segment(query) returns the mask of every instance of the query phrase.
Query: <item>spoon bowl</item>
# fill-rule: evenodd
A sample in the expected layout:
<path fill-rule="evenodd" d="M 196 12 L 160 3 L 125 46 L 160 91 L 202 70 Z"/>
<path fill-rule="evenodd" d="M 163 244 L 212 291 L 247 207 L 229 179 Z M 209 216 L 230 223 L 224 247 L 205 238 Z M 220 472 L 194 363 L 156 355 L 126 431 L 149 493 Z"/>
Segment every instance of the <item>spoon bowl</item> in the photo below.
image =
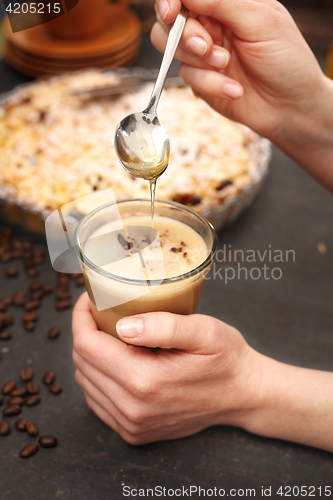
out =
<path fill-rule="evenodd" d="M 126 116 L 119 124 L 116 131 L 115 140 L 115 144 L 117 155 L 123 166 L 131 175 L 149 180 L 156 179 L 164 172 L 168 165 L 169 160 L 170 146 L 168 135 L 166 129 L 160 122 L 156 114 L 154 117 L 147 110 Z"/>
<path fill-rule="evenodd" d="M 183 6 L 170 31 L 165 51 L 155 85 L 150 98 L 147 108 L 141 112 L 134 113 L 127 116 L 121 121 L 117 127 L 115 135 L 115 149 L 118 157 L 122 165 L 131 175 L 149 180 L 154 181 L 164 172 L 168 165 L 170 150 L 169 138 L 166 130 L 159 120 L 157 114 L 157 107 L 164 85 L 168 70 L 172 61 L 187 19 L 188 11 Z"/>

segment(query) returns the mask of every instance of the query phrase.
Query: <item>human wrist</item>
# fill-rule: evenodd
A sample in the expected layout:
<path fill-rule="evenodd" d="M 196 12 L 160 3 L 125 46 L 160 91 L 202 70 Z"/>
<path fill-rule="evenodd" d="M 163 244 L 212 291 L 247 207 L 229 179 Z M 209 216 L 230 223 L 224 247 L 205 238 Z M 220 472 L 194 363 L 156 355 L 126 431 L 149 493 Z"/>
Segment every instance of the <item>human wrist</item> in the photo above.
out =
<path fill-rule="evenodd" d="M 268 138 L 277 146 L 310 174 L 333 191 L 333 173 L 332 162 L 333 140 L 333 81 L 328 78 L 322 73 L 316 78 L 316 85 L 312 85 L 313 92 L 299 102 L 281 109 L 280 114 L 279 126 L 271 134 Z"/>

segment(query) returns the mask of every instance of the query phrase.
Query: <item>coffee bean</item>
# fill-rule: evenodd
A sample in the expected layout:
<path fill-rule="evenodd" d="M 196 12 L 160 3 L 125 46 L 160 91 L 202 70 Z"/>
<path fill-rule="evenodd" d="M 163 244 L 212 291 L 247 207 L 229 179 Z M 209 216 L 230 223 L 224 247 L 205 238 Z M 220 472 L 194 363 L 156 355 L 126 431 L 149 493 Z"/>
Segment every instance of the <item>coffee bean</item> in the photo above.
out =
<path fill-rule="evenodd" d="M 7 266 L 5 273 L 8 278 L 16 277 L 18 274 L 18 269 L 16 267 L 12 266 L 8 267 Z"/>
<path fill-rule="evenodd" d="M 22 397 L 17 396 L 13 396 L 9 398 L 8 402 L 8 406 L 12 406 L 15 405 L 22 406 L 24 403 L 24 401 Z"/>
<path fill-rule="evenodd" d="M 20 290 L 13 295 L 13 302 L 15 306 L 20 306 L 24 305 L 27 300 L 27 292 L 24 290 Z"/>
<path fill-rule="evenodd" d="M 13 406 L 8 406 L 5 408 L 4 408 L 2 412 L 4 416 L 14 416 L 19 414 L 20 412 L 21 414 L 21 407 L 18 405 L 11 405 Z"/>
<path fill-rule="evenodd" d="M 29 322 L 36 321 L 38 317 L 38 314 L 34 311 L 28 311 L 22 315 L 22 320 L 25 322 Z"/>
<path fill-rule="evenodd" d="M 39 271 L 35 268 L 29 268 L 26 272 L 29 277 L 36 277 L 39 273 Z"/>
<path fill-rule="evenodd" d="M 60 333 L 60 329 L 56 327 L 54 327 L 50 329 L 48 333 L 48 337 L 51 339 L 57 339 L 55 338 L 59 337 Z"/>
<path fill-rule="evenodd" d="M 7 308 L 7 307 L 6 303 L 5 303 L 2 298 L 0 301 L 0 312 L 6 312 Z"/>
<path fill-rule="evenodd" d="M 13 397 L 24 397 L 27 393 L 27 389 L 23 387 L 19 388 L 16 388 L 11 391 L 10 395 Z"/>
<path fill-rule="evenodd" d="M 27 422 L 26 425 L 26 429 L 29 435 L 34 437 L 38 435 L 39 433 L 38 429 L 36 424 L 32 422 Z"/>
<path fill-rule="evenodd" d="M 38 300 L 30 300 L 32 301 L 27 301 L 24 306 L 25 310 L 30 311 L 34 310 L 40 307 L 41 305 L 40 301 Z"/>
<path fill-rule="evenodd" d="M 39 448 L 36 444 L 30 444 L 26 446 L 20 451 L 20 457 L 23 458 L 28 458 L 32 456 L 38 452 Z"/>
<path fill-rule="evenodd" d="M 39 391 L 39 389 L 36 383 L 32 382 L 28 382 L 26 386 L 27 390 L 29 394 L 34 395 L 38 393 Z"/>
<path fill-rule="evenodd" d="M 3 398 L 0 394 L 0 406 L 1 406 L 3 402 Z"/>
<path fill-rule="evenodd" d="M 20 418 L 15 421 L 15 426 L 18 431 L 22 432 L 26 431 L 26 423 L 27 423 L 25 419 L 21 418 Z"/>
<path fill-rule="evenodd" d="M 25 325 L 25 329 L 28 331 L 33 331 L 35 328 L 35 322 L 31 321 L 30 322 L 26 322 Z"/>
<path fill-rule="evenodd" d="M 30 251 L 31 250 L 33 246 L 31 242 L 27 241 L 24 241 L 22 244 L 22 248 L 27 251 Z"/>
<path fill-rule="evenodd" d="M 16 385 L 14 381 L 7 381 L 2 387 L 2 394 L 6 395 L 11 393 L 12 390 L 16 388 L 15 387 Z"/>
<path fill-rule="evenodd" d="M 31 299 L 33 300 L 37 300 L 38 302 L 41 298 L 42 300 L 43 295 L 43 291 L 44 290 L 40 289 L 36 291 L 31 293 Z"/>
<path fill-rule="evenodd" d="M 46 372 L 45 373 L 43 377 L 43 382 L 45 385 L 49 385 L 53 383 L 56 377 L 55 372 L 54 372 L 50 370 Z"/>
<path fill-rule="evenodd" d="M 46 283 L 43 287 L 43 291 L 45 294 L 49 294 L 52 293 L 53 289 L 53 287 L 51 285 L 47 284 Z"/>
<path fill-rule="evenodd" d="M 72 305 L 71 301 L 69 300 L 61 300 L 57 302 L 56 307 L 58 310 L 62 310 L 70 308 Z"/>
<path fill-rule="evenodd" d="M 12 255 L 14 260 L 15 259 L 22 259 L 23 255 L 23 252 L 20 250 L 13 250 Z"/>
<path fill-rule="evenodd" d="M 10 426 L 9 425 L 6 421 L 0 421 L 0 436 L 6 436 L 10 434 L 11 430 Z"/>
<path fill-rule="evenodd" d="M 58 299 L 63 300 L 69 300 L 71 297 L 70 293 L 68 291 L 61 288 L 57 288 L 55 294 Z"/>
<path fill-rule="evenodd" d="M 13 248 L 13 249 L 18 250 L 23 250 L 23 243 L 19 240 L 15 239 L 12 244 Z"/>
<path fill-rule="evenodd" d="M 59 384 L 55 383 L 53 383 L 49 386 L 49 390 L 52 394 L 57 395 L 61 393 L 62 392 L 62 388 Z"/>
<path fill-rule="evenodd" d="M 0 331 L 0 340 L 4 340 L 5 341 L 11 339 L 11 335 L 10 332 L 6 331 L 2 331 L 1 333 Z"/>
<path fill-rule="evenodd" d="M 31 380 L 34 374 L 32 369 L 30 368 L 22 368 L 20 371 L 20 377 L 22 381 L 27 382 Z"/>
<path fill-rule="evenodd" d="M 44 262 L 45 260 L 45 250 L 40 248 L 39 249 L 35 249 L 33 253 L 34 259 L 36 259 L 36 258 Z"/>
<path fill-rule="evenodd" d="M 81 276 L 75 279 L 75 285 L 79 287 L 79 286 L 83 286 L 85 285 L 85 281 L 83 276 Z"/>
<path fill-rule="evenodd" d="M 14 320 L 12 315 L 9 313 L 1 313 L 0 318 L 4 326 L 8 326 L 13 323 Z"/>
<path fill-rule="evenodd" d="M 40 403 L 41 399 L 38 395 L 32 395 L 27 398 L 25 402 L 26 406 L 31 407 L 29 406 L 34 406 Z"/>
<path fill-rule="evenodd" d="M 4 253 L 1 258 L 1 261 L 5 263 L 10 261 L 13 257 L 13 256 L 12 252 L 8 251 L 9 252 Z"/>
<path fill-rule="evenodd" d="M 59 273 L 58 280 L 58 284 L 61 286 L 65 286 L 69 285 L 69 277 L 68 275 L 63 273 Z"/>
<path fill-rule="evenodd" d="M 10 296 L 5 296 L 1 298 L 1 301 L 4 302 L 6 306 L 7 306 L 12 304 L 13 300 Z"/>
<path fill-rule="evenodd" d="M 54 436 L 48 435 L 44 435 L 39 438 L 39 443 L 42 447 L 47 448 L 53 448 L 57 446 L 57 440 Z"/>
<path fill-rule="evenodd" d="M 43 286 L 40 280 L 34 280 L 30 282 L 29 286 L 29 290 L 33 292 L 34 292 L 42 288 Z"/>

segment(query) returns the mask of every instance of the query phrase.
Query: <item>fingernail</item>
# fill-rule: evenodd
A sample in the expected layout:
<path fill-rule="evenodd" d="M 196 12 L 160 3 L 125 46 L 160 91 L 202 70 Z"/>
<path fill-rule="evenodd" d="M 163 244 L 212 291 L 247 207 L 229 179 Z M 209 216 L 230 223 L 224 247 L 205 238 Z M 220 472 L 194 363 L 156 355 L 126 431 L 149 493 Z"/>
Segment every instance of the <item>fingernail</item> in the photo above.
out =
<path fill-rule="evenodd" d="M 220 50 L 213 50 L 211 54 L 206 58 L 207 63 L 217 68 L 225 68 L 228 62 L 228 55 L 224 52 Z"/>
<path fill-rule="evenodd" d="M 160 0 L 158 4 L 158 10 L 163 22 L 169 11 L 170 7 L 168 0 Z"/>
<path fill-rule="evenodd" d="M 237 99 L 243 96 L 243 90 L 241 86 L 234 84 L 230 83 L 226 83 L 224 86 L 224 94 L 228 97 L 233 99 Z"/>
<path fill-rule="evenodd" d="M 132 338 L 140 336 L 143 332 L 143 320 L 140 318 L 123 318 L 117 322 L 116 326 L 116 330 L 119 335 L 124 338 Z"/>
<path fill-rule="evenodd" d="M 194 36 L 196 37 L 192 37 L 187 41 L 186 46 L 189 50 L 195 54 L 200 56 L 204 56 L 207 50 L 208 46 L 206 41 L 202 38 L 198 36 Z"/>

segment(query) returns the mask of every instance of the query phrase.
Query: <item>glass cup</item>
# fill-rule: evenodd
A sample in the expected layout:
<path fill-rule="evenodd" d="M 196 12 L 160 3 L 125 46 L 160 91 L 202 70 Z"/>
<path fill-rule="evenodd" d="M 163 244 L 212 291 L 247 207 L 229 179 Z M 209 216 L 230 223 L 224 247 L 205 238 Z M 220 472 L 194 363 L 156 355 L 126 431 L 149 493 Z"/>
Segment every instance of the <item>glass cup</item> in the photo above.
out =
<path fill-rule="evenodd" d="M 182 222 L 194 229 L 203 239 L 207 247 L 207 256 L 205 260 L 187 273 L 174 277 L 151 281 L 126 278 L 107 271 L 91 262 L 85 252 L 85 244 L 96 230 L 113 221 L 135 216 L 151 216 L 151 201 L 147 199 L 137 199 L 108 204 L 98 208 L 81 220 L 75 231 L 75 248 L 81 264 L 90 301 L 92 314 L 100 330 L 117 337 L 116 328 L 117 321 L 124 317 L 147 312 L 162 311 L 180 314 L 193 314 L 196 310 L 205 280 L 217 251 L 218 241 L 216 233 L 212 225 L 200 215 L 178 203 L 155 200 L 154 215 L 164 217 Z M 108 302 L 115 305 L 107 307 Z M 101 308 L 100 301 L 104 302 Z M 102 299 L 96 300 L 97 296 Z"/>

